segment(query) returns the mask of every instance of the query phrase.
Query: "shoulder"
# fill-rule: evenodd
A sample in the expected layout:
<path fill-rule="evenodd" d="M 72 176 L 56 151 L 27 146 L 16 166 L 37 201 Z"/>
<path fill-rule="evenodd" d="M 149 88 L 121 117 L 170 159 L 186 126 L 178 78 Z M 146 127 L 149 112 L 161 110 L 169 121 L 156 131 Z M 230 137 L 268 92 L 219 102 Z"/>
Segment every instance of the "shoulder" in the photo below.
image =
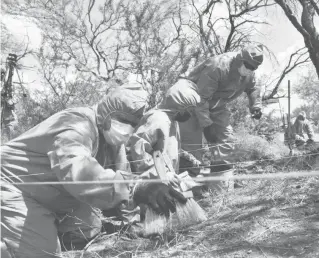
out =
<path fill-rule="evenodd" d="M 73 130 L 82 135 L 85 136 L 87 135 L 98 134 L 98 131 L 96 123 L 96 117 L 95 112 L 92 108 L 86 107 L 80 107 L 76 108 L 70 108 L 57 113 L 49 118 L 45 121 L 43 123 L 50 125 L 49 128 L 55 128 L 60 131 L 67 130 Z"/>
<path fill-rule="evenodd" d="M 170 119 L 168 115 L 164 110 L 159 109 L 155 109 L 146 113 L 145 116 L 146 120 L 148 123 L 152 123 L 159 126 L 160 125 L 164 123 L 170 122 Z"/>
<path fill-rule="evenodd" d="M 230 53 L 226 53 L 209 58 L 206 65 L 208 67 L 212 70 L 216 72 L 221 74 L 225 74 L 229 73 L 231 65 L 231 64 L 235 58 L 236 58 L 237 54 L 236 52 L 228 52 Z"/>

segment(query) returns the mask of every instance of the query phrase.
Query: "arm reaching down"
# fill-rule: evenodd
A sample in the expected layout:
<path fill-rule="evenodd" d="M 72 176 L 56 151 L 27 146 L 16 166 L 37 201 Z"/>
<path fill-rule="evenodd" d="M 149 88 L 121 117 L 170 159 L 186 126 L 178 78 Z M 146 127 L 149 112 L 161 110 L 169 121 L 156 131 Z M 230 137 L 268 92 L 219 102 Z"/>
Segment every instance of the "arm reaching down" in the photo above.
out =
<path fill-rule="evenodd" d="M 129 144 L 131 152 L 132 160 L 132 167 L 134 168 L 134 172 L 141 175 L 144 178 L 159 178 L 155 169 L 153 157 L 152 155 L 155 150 L 159 150 L 162 152 L 164 152 L 166 141 L 169 137 L 170 129 L 170 124 L 171 122 L 168 118 L 165 113 L 161 112 L 156 112 L 144 117 L 141 124 L 131 138 Z"/>
<path fill-rule="evenodd" d="M 74 182 L 74 184 L 65 184 L 64 187 L 71 195 L 80 200 L 103 210 L 112 208 L 129 199 L 129 188 L 128 184 L 122 183 L 99 183 L 99 181 L 125 180 L 131 178 L 131 173 L 119 170 L 115 172 L 110 169 L 104 169 L 93 156 L 93 139 L 98 136 L 93 135 L 91 128 L 85 125 L 81 127 L 82 131 L 71 128 L 62 132 L 55 137 L 52 151 L 48 152 L 48 156 L 51 164 L 51 168 L 61 182 Z M 96 183 L 89 184 L 85 184 L 85 181 L 96 181 Z M 82 129 L 87 127 L 87 131 Z"/>

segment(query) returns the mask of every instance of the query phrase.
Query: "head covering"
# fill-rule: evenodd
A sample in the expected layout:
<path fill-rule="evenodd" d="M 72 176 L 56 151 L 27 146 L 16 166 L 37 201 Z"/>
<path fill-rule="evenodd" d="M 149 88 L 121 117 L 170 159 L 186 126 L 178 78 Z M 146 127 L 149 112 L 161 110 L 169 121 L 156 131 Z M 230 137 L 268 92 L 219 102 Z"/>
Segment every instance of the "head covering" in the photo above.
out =
<path fill-rule="evenodd" d="M 305 111 L 303 111 L 299 113 L 298 117 L 301 118 L 305 119 L 306 118 L 306 114 Z"/>
<path fill-rule="evenodd" d="M 161 108 L 169 109 L 174 110 L 184 110 L 189 107 L 195 107 L 199 104 L 201 99 L 198 93 L 197 86 L 193 83 L 187 80 L 179 80 L 178 82 L 174 84 L 171 88 L 168 89 L 165 95 L 165 97 L 161 106 Z"/>
<path fill-rule="evenodd" d="M 136 84 L 132 85 L 128 84 L 124 84 L 124 85 L 111 89 L 107 94 L 97 105 L 97 123 L 98 127 L 107 130 L 110 128 L 106 128 L 111 125 L 111 118 L 121 122 L 136 125 L 144 114 L 145 106 L 146 108 L 148 94 L 142 87 L 140 84 Z"/>
<path fill-rule="evenodd" d="M 263 62 L 263 46 L 261 45 L 251 45 L 244 47 L 241 52 L 243 62 L 244 61 L 245 61 L 255 69 L 257 69 L 259 65 Z"/>

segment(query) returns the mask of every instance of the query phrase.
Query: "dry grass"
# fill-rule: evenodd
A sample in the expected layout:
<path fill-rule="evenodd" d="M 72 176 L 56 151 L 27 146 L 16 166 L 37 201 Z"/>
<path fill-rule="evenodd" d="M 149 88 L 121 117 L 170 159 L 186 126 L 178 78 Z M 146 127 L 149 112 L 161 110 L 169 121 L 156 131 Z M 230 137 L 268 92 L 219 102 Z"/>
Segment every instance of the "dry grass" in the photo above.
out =
<path fill-rule="evenodd" d="M 131 239 L 124 233 L 109 235 L 102 235 L 93 243 L 89 247 L 86 252 L 69 253 L 67 257 L 106 257 L 318 257 L 319 251 L 319 195 L 318 188 L 319 178 L 304 178 L 302 179 L 252 181 L 248 182 L 244 188 L 237 189 L 233 192 L 226 192 L 215 194 L 207 192 L 204 198 L 199 201 L 208 213 L 208 220 L 200 224 L 186 228 L 158 238 L 148 239 L 141 238 Z"/>
<path fill-rule="evenodd" d="M 196 200 L 207 212 L 208 220 L 199 224 L 173 231 L 160 237 L 150 238 L 134 237 L 126 232 L 115 233 L 110 235 L 102 234 L 97 237 L 82 251 L 64 253 L 69 258 L 88 257 L 96 257 L 100 258 L 111 257 L 214 257 L 218 258 L 261 257 L 319 257 L 319 177 L 308 178 L 269 180 L 246 180 L 242 182 L 243 187 L 236 189 L 232 192 L 206 192 L 201 200 Z M 287 159 L 283 150 L 277 150 L 273 143 L 271 152 L 265 147 L 260 144 L 270 144 L 252 138 L 242 143 L 246 150 L 254 150 L 257 158 L 262 159 L 266 157 L 279 158 L 275 161 L 262 161 L 249 168 L 248 173 L 272 173 L 300 169 L 311 169 L 318 168 L 319 156 L 291 157 Z"/>
<path fill-rule="evenodd" d="M 270 159 L 278 159 L 285 156 L 289 155 L 289 148 L 279 139 L 279 135 L 275 136 L 273 141 L 269 142 L 265 139 L 261 137 L 256 135 L 252 135 L 243 131 L 236 134 L 237 143 L 236 148 L 238 152 L 238 157 L 240 157 L 240 160 L 247 160 Z"/>

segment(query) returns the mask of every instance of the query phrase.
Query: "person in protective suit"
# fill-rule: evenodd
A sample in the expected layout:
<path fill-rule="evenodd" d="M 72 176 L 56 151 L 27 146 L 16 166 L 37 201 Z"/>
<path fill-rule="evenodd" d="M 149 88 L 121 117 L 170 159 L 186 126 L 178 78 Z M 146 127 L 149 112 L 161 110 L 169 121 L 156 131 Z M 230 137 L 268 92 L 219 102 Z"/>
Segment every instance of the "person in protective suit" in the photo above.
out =
<path fill-rule="evenodd" d="M 310 144 L 314 142 L 314 132 L 311 124 L 309 120 L 307 120 L 306 115 L 306 114 L 303 110 L 297 117 L 293 125 L 293 131 L 296 147 L 300 146 L 306 143 Z M 307 134 L 308 138 L 308 141 L 306 138 L 305 134 Z"/>
<path fill-rule="evenodd" d="M 179 182 L 177 175 L 179 168 L 179 160 L 180 156 L 187 155 L 181 148 L 179 122 L 184 122 L 190 118 L 190 113 L 200 102 L 200 97 L 197 92 L 197 88 L 195 84 L 187 85 L 187 87 L 182 83 L 177 83 L 168 89 L 162 102 L 155 108 L 149 111 L 145 114 L 136 128 L 128 143 L 128 147 L 130 151 L 131 162 L 131 166 L 133 173 L 140 173 L 142 178 L 159 178 L 152 155 L 154 151 L 159 150 L 162 152 L 164 159 L 173 166 L 165 166 L 167 178 L 171 186 L 177 186 Z M 141 211 L 141 221 L 144 217 L 143 208 Z"/>
<path fill-rule="evenodd" d="M 124 85 L 108 93 L 103 100 L 93 107 L 81 107 L 67 109 L 52 116 L 2 147 L 1 158 L 1 257 L 60 257 L 61 248 L 58 234 L 67 234 L 69 241 L 88 241 L 101 231 L 102 224 L 96 209 L 109 210 L 124 204 L 146 204 L 151 207 L 156 207 L 157 212 L 164 213 L 175 208 L 174 201 L 186 202 L 185 198 L 179 193 L 161 183 L 145 184 L 139 187 L 133 184 L 125 183 L 105 183 L 105 181 L 132 179 L 133 174 L 129 172 L 124 145 L 133 131 L 136 125 L 143 115 L 146 101 L 146 92 L 136 87 L 128 87 Z M 85 181 L 96 181 L 91 183 Z"/>
<path fill-rule="evenodd" d="M 152 154 L 155 150 L 160 150 L 165 158 L 168 158 L 175 172 L 167 171 L 168 177 L 174 181 L 175 176 L 179 169 L 179 156 L 185 154 L 181 149 L 179 122 L 186 122 L 191 116 L 190 112 L 200 103 L 200 97 L 197 92 L 197 87 L 194 83 L 186 86 L 182 83 L 176 83 L 175 85 L 168 89 L 163 100 L 158 106 L 158 107 L 149 111 L 144 115 L 128 143 L 132 160 L 131 167 L 133 171 L 143 173 L 144 176 L 154 178 L 158 178 L 154 165 Z"/>
<path fill-rule="evenodd" d="M 227 104 L 239 96 L 245 91 L 249 99 L 249 103 L 250 111 L 254 119 L 259 119 L 262 117 L 260 88 L 255 85 L 255 76 L 254 72 L 263 61 L 263 51 L 262 46 L 253 46 L 245 46 L 240 52 L 229 52 L 209 58 L 193 69 L 186 78 L 180 79 L 186 84 L 195 83 L 198 88 L 198 92 L 201 98 L 201 103 L 197 107 L 191 118 L 184 123 L 180 123 L 182 144 L 182 148 L 195 154 L 196 158 L 200 160 L 202 156 L 201 146 L 204 142 L 202 136 L 202 132 L 209 143 L 215 145 L 211 150 L 213 155 L 216 171 L 223 171 L 232 167 L 229 163 L 233 162 L 233 154 L 234 146 L 233 131 L 230 122 L 230 112 L 227 108 Z"/>

